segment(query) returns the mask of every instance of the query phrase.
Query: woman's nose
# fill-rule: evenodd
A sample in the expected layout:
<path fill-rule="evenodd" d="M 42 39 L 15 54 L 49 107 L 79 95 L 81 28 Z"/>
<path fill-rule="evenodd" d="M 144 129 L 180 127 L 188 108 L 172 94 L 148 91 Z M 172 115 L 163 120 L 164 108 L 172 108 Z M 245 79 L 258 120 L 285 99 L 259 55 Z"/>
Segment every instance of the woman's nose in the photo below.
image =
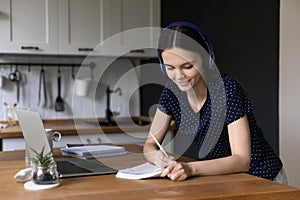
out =
<path fill-rule="evenodd" d="M 184 72 L 183 74 L 182 70 L 177 70 L 176 73 L 176 79 L 181 79 L 185 77 Z"/>

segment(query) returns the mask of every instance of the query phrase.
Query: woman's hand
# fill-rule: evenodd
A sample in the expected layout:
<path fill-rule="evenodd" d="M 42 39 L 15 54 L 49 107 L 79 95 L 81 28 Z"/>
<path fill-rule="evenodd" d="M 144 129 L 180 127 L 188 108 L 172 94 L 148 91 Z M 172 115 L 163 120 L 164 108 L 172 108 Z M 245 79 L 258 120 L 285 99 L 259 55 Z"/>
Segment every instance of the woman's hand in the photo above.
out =
<path fill-rule="evenodd" d="M 180 181 L 185 180 L 191 176 L 192 176 L 191 168 L 188 163 L 184 163 L 180 162 L 172 161 L 164 171 L 165 172 L 162 172 L 160 176 L 162 177 L 166 177 L 166 176 L 170 178 L 171 180 L 176 181 Z"/>
<path fill-rule="evenodd" d="M 159 167 L 165 168 L 171 164 L 174 160 L 175 159 L 171 156 L 169 156 L 169 158 L 164 155 L 162 151 L 157 151 L 153 156 L 153 164 L 154 164 Z"/>

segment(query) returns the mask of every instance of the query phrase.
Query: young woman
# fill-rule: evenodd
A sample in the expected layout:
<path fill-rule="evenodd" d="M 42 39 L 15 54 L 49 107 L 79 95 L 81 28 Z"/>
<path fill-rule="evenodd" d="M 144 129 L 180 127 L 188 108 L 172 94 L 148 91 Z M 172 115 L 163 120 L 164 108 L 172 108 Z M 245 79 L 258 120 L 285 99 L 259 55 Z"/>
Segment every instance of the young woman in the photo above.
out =
<path fill-rule="evenodd" d="M 160 176 L 180 181 L 192 176 L 198 176 L 224 174 L 244 172 L 271 180 L 278 179 L 281 174 L 282 165 L 281 161 L 274 153 L 271 147 L 264 138 L 262 131 L 256 123 L 253 113 L 253 106 L 247 98 L 238 82 L 227 75 L 219 75 L 214 62 L 214 54 L 211 46 L 197 25 L 190 22 L 177 22 L 169 25 L 162 31 L 159 41 L 158 54 L 163 72 L 167 75 L 170 80 L 163 89 L 150 130 L 150 132 L 161 144 L 166 134 L 172 119 L 176 124 L 175 139 L 184 146 L 181 154 L 195 159 L 195 161 L 186 163 L 178 162 L 173 158 L 165 155 L 160 151 L 153 138 L 149 135 L 144 146 L 144 155 L 148 161 L 166 169 Z"/>

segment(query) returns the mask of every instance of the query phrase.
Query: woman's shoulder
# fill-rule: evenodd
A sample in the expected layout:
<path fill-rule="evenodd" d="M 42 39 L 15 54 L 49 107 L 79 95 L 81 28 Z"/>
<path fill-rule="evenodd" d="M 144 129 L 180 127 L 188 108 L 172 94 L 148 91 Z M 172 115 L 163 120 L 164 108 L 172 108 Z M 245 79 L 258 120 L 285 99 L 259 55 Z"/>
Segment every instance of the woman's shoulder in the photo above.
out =
<path fill-rule="evenodd" d="M 223 74 L 225 75 L 220 75 L 222 76 L 225 92 L 227 96 L 227 98 L 233 97 L 237 95 L 239 96 L 243 96 L 248 97 L 248 94 L 237 79 L 227 74 Z"/>
<path fill-rule="evenodd" d="M 226 91 L 228 92 L 232 91 L 231 92 L 239 90 L 239 91 L 243 91 L 241 87 L 239 82 L 234 78 L 231 76 L 227 74 L 223 74 L 222 77 L 224 85 Z"/>
<path fill-rule="evenodd" d="M 238 85 L 238 81 L 230 75 L 226 74 L 223 74 L 221 75 L 223 80 L 224 84 L 229 85 Z"/>

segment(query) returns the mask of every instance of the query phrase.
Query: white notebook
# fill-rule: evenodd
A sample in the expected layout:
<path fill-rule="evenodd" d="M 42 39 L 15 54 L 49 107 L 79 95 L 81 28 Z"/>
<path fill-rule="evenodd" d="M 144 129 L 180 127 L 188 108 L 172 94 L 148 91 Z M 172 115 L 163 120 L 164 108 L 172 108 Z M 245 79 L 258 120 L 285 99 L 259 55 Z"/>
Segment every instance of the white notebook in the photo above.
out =
<path fill-rule="evenodd" d="M 61 151 L 63 155 L 67 156 L 71 156 L 80 158 L 84 159 L 99 158 L 117 156 L 125 155 L 128 153 L 127 152 L 124 147 L 117 146 L 111 145 L 103 145 L 99 144 L 101 145 L 91 145 L 81 146 L 69 147 L 65 147 L 61 148 Z"/>
<path fill-rule="evenodd" d="M 164 170 L 164 168 L 161 168 L 149 163 L 145 163 L 134 167 L 121 170 L 118 171 L 116 175 L 117 178 L 132 179 L 142 179 L 154 177 L 158 177 Z"/>

